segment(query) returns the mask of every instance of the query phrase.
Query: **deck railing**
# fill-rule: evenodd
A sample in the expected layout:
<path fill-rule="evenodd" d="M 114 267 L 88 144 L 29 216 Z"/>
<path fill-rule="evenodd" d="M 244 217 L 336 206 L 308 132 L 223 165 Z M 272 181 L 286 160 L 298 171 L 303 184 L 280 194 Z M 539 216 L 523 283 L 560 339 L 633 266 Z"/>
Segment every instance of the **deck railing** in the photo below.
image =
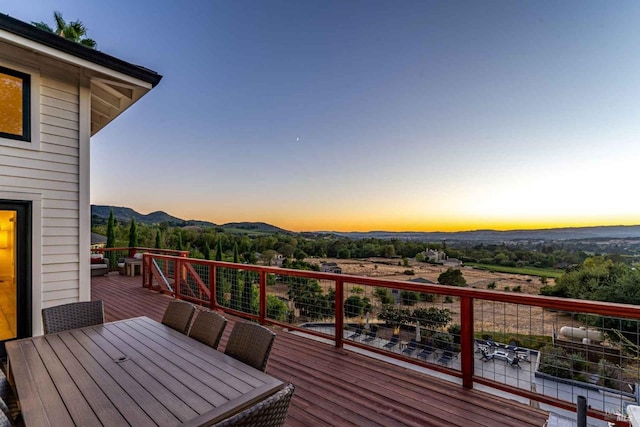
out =
<path fill-rule="evenodd" d="M 214 309 L 329 340 L 337 347 L 356 347 L 446 374 L 466 388 L 481 384 L 537 404 L 546 404 L 575 411 L 578 396 L 585 396 L 590 407 L 588 415 L 611 421 L 624 412 L 626 405 L 636 403 L 640 373 L 640 306 L 538 296 L 520 293 L 387 280 L 365 277 L 203 260 L 148 253 L 143 257 L 143 286 Z"/>

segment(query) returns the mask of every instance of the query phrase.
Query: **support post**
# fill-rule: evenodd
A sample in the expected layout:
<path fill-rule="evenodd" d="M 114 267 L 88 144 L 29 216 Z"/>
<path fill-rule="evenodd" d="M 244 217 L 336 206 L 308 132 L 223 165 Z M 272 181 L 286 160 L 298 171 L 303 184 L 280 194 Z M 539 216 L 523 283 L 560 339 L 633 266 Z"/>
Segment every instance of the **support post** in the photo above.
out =
<path fill-rule="evenodd" d="M 473 388 L 474 362 L 474 358 L 473 313 L 473 299 L 470 297 L 461 297 L 460 302 L 461 326 L 460 338 L 461 350 L 461 369 L 462 373 L 463 387 L 470 389 Z"/>
<path fill-rule="evenodd" d="M 587 402 L 585 396 L 577 396 L 577 427 L 587 427 Z"/>
<path fill-rule="evenodd" d="M 344 320 L 344 297 L 343 293 L 344 287 L 344 283 L 341 279 L 336 280 L 335 297 L 335 344 L 336 348 L 343 348 Z"/>

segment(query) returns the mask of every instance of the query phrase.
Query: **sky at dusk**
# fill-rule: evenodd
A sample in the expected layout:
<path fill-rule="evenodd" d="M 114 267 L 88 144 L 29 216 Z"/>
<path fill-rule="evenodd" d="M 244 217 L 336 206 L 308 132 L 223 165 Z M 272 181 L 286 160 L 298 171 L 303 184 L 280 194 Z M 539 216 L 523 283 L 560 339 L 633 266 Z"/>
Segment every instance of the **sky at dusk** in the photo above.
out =
<path fill-rule="evenodd" d="M 143 214 L 161 210 L 181 218 L 216 222 L 261 221 L 295 231 L 334 230 L 448 231 L 486 228 L 505 229 L 640 223 L 640 2 L 634 1 L 267 1 L 205 1 L 113 0 L 108 2 L 23 0 L 3 2 L 0 11 L 23 21 L 53 21 L 53 9 L 61 11 L 66 21 L 81 19 L 101 51 L 156 71 L 165 77 L 156 88 L 91 139 L 91 203 L 130 207 Z"/>

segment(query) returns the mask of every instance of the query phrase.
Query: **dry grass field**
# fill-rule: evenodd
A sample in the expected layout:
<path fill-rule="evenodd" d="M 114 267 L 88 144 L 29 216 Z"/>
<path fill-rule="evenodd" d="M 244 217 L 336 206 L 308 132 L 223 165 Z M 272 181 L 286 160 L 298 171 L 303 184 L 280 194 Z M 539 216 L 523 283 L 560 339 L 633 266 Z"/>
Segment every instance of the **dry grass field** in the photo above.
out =
<path fill-rule="evenodd" d="M 553 330 L 566 325 L 579 326 L 566 315 L 542 310 L 542 308 L 475 300 L 475 322 L 474 329 L 478 331 L 498 331 L 505 334 L 522 335 L 542 335 L 551 336 Z M 343 274 L 371 277 L 396 281 L 405 281 L 416 278 L 424 278 L 436 283 L 440 274 L 446 271 L 446 267 L 413 261 L 409 261 L 409 267 L 403 267 L 401 259 L 371 258 L 362 260 L 325 258 L 310 258 L 305 261 L 313 263 L 334 262 L 340 266 Z M 544 285 L 538 276 L 532 276 L 492 272 L 462 266 L 461 270 L 469 288 L 487 289 L 491 283 L 495 283 L 495 290 L 513 292 L 513 289 L 519 287 L 521 292 L 527 294 L 538 295 L 540 288 Z M 445 302 L 443 296 L 437 296 L 434 303 L 421 303 L 451 309 L 454 318 L 452 323 L 459 323 L 459 302 L 455 299 L 450 303 Z M 414 271 L 414 275 L 403 274 L 408 269 Z M 547 279 L 547 284 L 553 285 L 553 279 Z M 371 290 L 367 290 L 367 295 L 369 296 Z"/>

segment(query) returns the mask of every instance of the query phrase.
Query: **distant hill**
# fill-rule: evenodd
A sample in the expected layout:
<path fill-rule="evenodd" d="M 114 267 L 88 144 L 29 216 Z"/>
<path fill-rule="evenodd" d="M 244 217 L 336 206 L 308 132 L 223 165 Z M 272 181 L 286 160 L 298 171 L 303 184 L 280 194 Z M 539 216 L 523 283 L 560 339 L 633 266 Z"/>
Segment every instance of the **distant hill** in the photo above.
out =
<path fill-rule="evenodd" d="M 234 222 L 232 223 L 227 223 L 221 226 L 226 229 L 236 229 L 266 233 L 292 233 L 276 226 L 261 222 Z"/>
<path fill-rule="evenodd" d="M 574 227 L 530 230 L 512 230 L 508 231 L 482 230 L 455 232 L 391 232 L 381 231 L 359 232 L 323 232 L 329 234 L 357 239 L 366 238 L 413 240 L 438 242 L 446 240 L 455 241 L 482 242 L 527 241 L 589 240 L 600 239 L 627 239 L 640 238 L 640 224 L 631 226 L 610 226 Z"/>
<path fill-rule="evenodd" d="M 120 222 L 127 223 L 133 218 L 139 223 L 147 225 L 166 223 L 171 226 L 178 227 L 194 226 L 205 227 L 220 227 L 227 231 L 251 234 L 256 233 L 272 234 L 277 233 L 291 233 L 281 228 L 261 222 L 237 222 L 220 225 L 211 222 L 199 220 L 185 220 L 168 214 L 162 211 L 156 211 L 145 215 L 141 214 L 130 208 L 102 205 L 91 205 L 92 225 L 105 224 L 108 220 L 111 209 L 113 209 L 115 219 Z"/>

